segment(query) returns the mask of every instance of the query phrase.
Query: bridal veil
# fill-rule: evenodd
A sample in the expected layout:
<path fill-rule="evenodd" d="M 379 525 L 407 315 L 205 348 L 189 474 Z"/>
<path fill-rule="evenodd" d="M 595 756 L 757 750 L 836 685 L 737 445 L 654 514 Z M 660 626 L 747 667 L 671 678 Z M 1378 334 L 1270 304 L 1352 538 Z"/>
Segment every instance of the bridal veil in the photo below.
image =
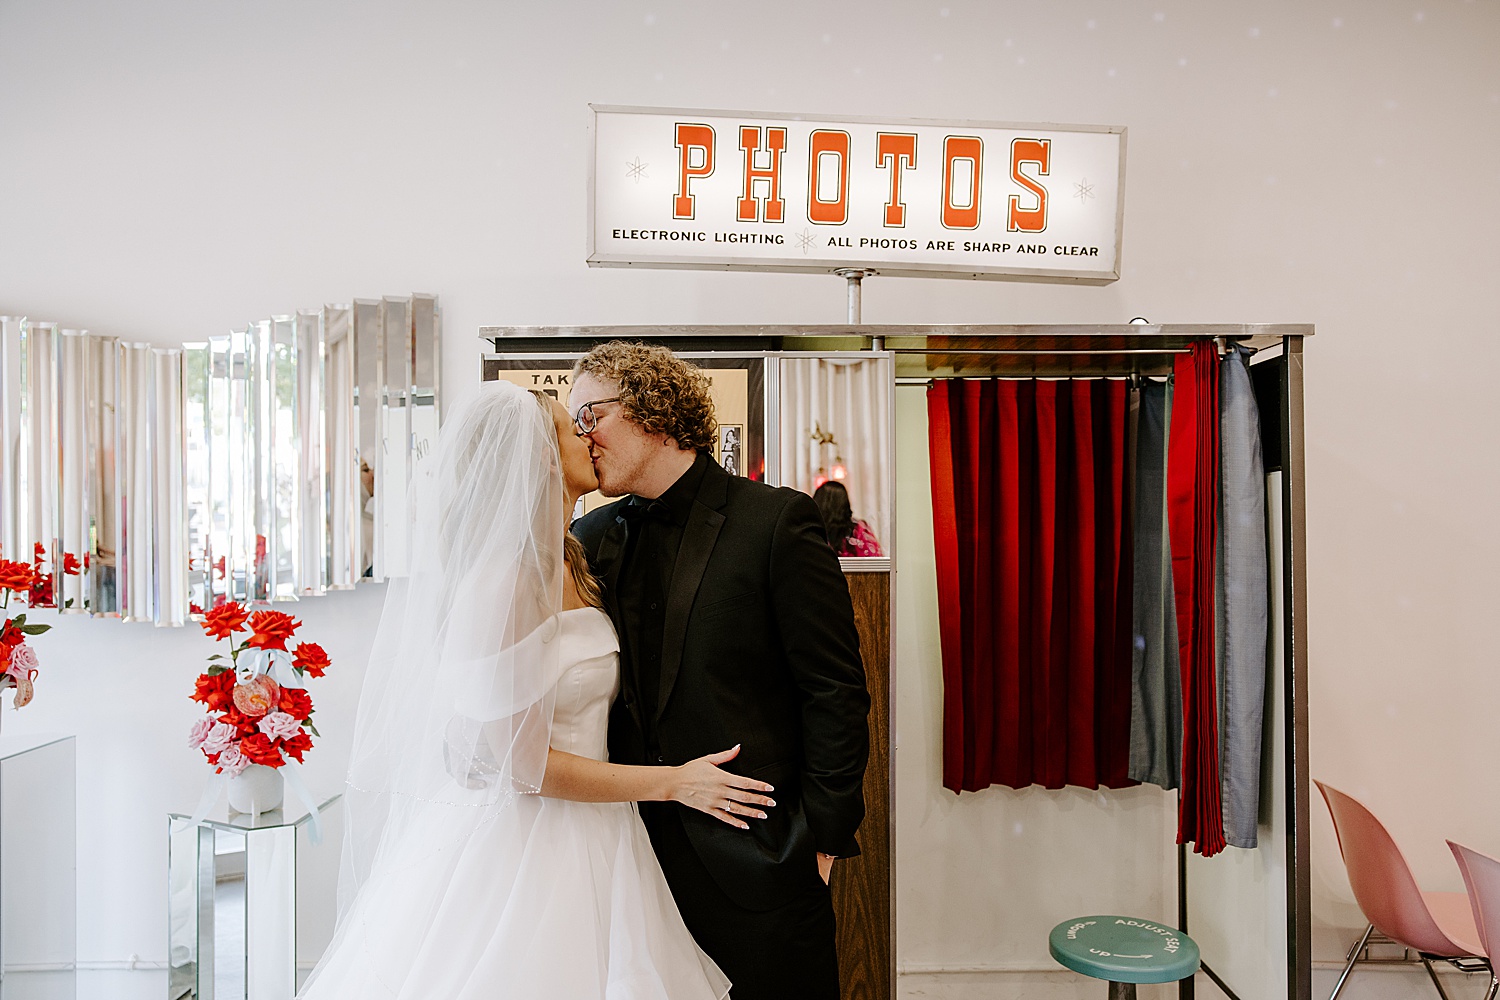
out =
<path fill-rule="evenodd" d="M 438 907 L 445 895 L 444 880 L 463 877 L 457 863 L 471 838 L 508 812 L 524 812 L 545 771 L 559 659 L 556 638 L 563 587 L 563 499 L 558 447 L 551 417 L 530 392 L 507 383 L 492 381 L 445 419 L 435 458 L 413 487 L 411 575 L 391 581 L 359 702 L 345 801 L 347 822 L 339 889 L 340 922 L 329 954 L 350 946 L 371 951 L 369 961 L 401 969 L 402 936 L 384 932 L 392 914 L 370 914 L 361 899 L 403 900 L 420 911 L 403 914 L 400 923 L 413 930 L 425 927 L 423 907 Z"/>

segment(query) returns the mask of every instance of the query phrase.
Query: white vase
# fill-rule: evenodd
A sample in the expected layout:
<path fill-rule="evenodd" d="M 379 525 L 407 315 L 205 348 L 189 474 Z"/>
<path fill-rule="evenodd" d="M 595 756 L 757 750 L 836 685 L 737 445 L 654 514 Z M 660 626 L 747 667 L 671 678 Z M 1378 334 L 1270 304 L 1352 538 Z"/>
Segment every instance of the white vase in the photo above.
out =
<path fill-rule="evenodd" d="M 247 814 L 263 813 L 280 807 L 283 801 L 284 781 L 280 770 L 262 765 L 251 765 L 238 775 L 231 777 L 228 783 L 229 806 L 234 811 Z"/>

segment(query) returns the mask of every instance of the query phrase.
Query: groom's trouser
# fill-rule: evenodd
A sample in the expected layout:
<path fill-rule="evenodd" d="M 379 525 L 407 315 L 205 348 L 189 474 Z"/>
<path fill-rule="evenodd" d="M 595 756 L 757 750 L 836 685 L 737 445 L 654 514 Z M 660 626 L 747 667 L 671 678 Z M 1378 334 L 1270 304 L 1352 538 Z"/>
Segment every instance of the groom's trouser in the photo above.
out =
<path fill-rule="evenodd" d="M 813 873 L 807 891 L 784 905 L 765 911 L 748 910 L 733 901 L 721 888 L 699 858 L 687 836 L 675 808 L 650 810 L 646 824 L 667 881 L 686 925 L 698 943 L 731 980 L 731 1000 L 840 1000 L 838 968 L 835 946 L 835 920 L 829 888 Z"/>

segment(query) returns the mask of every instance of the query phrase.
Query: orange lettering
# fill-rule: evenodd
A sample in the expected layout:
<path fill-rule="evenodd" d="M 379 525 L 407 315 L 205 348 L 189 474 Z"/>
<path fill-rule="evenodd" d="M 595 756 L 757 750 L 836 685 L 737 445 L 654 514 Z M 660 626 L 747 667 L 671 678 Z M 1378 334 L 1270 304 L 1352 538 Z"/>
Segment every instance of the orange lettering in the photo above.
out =
<path fill-rule="evenodd" d="M 780 178 L 782 155 L 786 147 L 787 129 L 772 127 L 765 128 L 764 145 L 769 155 L 769 166 L 761 167 L 755 166 L 755 155 L 762 147 L 762 131 L 759 127 L 746 125 L 740 127 L 740 147 L 743 153 L 743 192 L 738 202 L 737 220 L 744 222 L 761 221 L 763 203 L 764 222 L 783 222 L 785 202 L 780 193 Z M 756 181 L 768 182 L 769 194 L 763 200 L 754 196 L 754 185 Z"/>
<path fill-rule="evenodd" d="M 1050 171 L 1050 139 L 1034 139 L 1016 138 L 1011 145 L 1011 179 L 1036 197 L 1036 206 L 1025 210 L 1020 207 L 1021 196 L 1014 194 L 1009 195 L 1009 204 L 1007 230 L 1014 232 L 1041 233 L 1047 228 L 1047 204 L 1048 192 L 1039 182 L 1022 172 L 1022 165 L 1027 164 L 1036 164 L 1038 176 L 1047 176 Z"/>
<path fill-rule="evenodd" d="M 943 227 L 953 229 L 973 229 L 979 227 L 982 159 L 982 139 L 972 136 L 947 136 L 944 143 L 943 185 L 941 219 Z M 967 171 L 967 183 L 955 183 L 955 173 Z M 956 195 L 962 195 L 962 201 L 955 201 Z"/>
<path fill-rule="evenodd" d="M 675 129 L 675 144 L 678 150 L 678 183 L 673 202 L 673 217 L 677 219 L 693 219 L 695 215 L 695 199 L 690 190 L 690 179 L 700 177 L 707 177 L 713 173 L 715 136 L 713 128 L 703 124 L 677 123 Z M 692 166 L 692 153 L 695 149 L 702 152 L 702 162 L 697 166 Z"/>
<path fill-rule="evenodd" d="M 877 168 L 890 168 L 889 196 L 884 208 L 884 225 L 888 227 L 905 227 L 906 206 L 901 196 L 903 170 L 916 168 L 917 134 L 877 133 Z"/>
<path fill-rule="evenodd" d="M 848 178 L 850 147 L 849 132 L 830 130 L 814 130 L 810 138 L 808 196 L 808 219 L 815 224 L 841 225 L 846 222 L 848 209 Z M 834 174 L 836 181 L 836 191 L 833 198 L 825 200 L 819 196 L 821 167 L 824 163 L 824 156 L 836 159 Z"/>

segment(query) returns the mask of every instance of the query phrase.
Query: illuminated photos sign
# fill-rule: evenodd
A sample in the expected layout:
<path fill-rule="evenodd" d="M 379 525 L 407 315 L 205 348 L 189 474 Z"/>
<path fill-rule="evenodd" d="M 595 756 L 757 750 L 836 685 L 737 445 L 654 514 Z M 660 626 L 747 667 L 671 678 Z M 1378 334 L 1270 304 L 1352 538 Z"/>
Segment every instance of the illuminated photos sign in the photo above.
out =
<path fill-rule="evenodd" d="M 593 113 L 594 160 L 591 193 L 589 264 L 823 272 L 862 267 L 890 274 L 1108 282 L 1119 278 L 1125 128 L 853 119 L 837 121 L 772 115 L 594 106 Z"/>

